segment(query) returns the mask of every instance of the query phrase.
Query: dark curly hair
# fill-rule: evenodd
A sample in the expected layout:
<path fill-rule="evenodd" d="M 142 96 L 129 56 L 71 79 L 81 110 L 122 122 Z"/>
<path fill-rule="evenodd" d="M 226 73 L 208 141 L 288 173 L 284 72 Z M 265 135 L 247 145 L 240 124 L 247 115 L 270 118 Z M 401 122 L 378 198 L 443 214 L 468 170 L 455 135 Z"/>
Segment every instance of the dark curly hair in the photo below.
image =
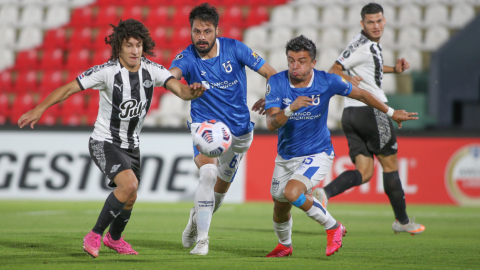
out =
<path fill-rule="evenodd" d="M 309 56 L 311 57 L 312 61 L 315 60 L 316 56 L 316 47 L 315 43 L 311 40 L 302 35 L 299 36 L 294 38 L 288 41 L 286 45 L 286 54 L 288 54 L 288 51 L 292 51 L 297 52 L 304 51 L 308 52 Z"/>
<path fill-rule="evenodd" d="M 143 47 L 143 56 L 155 56 L 153 52 L 155 45 L 155 41 L 151 37 L 148 29 L 140 22 L 134 19 L 128 19 L 124 21 L 120 20 L 119 24 L 117 26 L 110 24 L 113 28 L 113 33 L 105 38 L 105 43 L 110 45 L 112 49 L 111 55 L 109 60 L 114 60 L 118 59 L 120 54 L 123 42 L 131 37 L 142 41 Z"/>
<path fill-rule="evenodd" d="M 194 20 L 198 19 L 202 21 L 203 22 L 208 22 L 214 25 L 215 28 L 217 28 L 219 21 L 219 14 L 216 8 L 207 3 L 203 3 L 199 5 L 195 7 L 194 7 L 190 13 L 189 18 L 190 25 L 193 26 L 193 24 Z"/>
<path fill-rule="evenodd" d="M 381 12 L 383 16 L 383 9 L 381 5 L 376 3 L 369 3 L 362 8 L 361 13 L 362 20 L 364 20 L 366 14 L 376 14 Z"/>

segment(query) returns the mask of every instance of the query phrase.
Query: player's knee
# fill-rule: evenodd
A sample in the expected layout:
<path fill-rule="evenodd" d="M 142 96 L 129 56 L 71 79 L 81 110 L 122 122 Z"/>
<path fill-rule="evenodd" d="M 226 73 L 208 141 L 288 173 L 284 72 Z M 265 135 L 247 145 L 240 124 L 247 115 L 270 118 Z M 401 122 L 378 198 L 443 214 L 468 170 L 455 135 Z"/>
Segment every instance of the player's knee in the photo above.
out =
<path fill-rule="evenodd" d="M 212 164 L 206 164 L 201 167 L 199 171 L 200 176 L 199 179 L 199 184 L 203 186 L 207 186 L 213 188 L 215 184 L 217 176 L 217 169 L 216 165 Z"/>
<path fill-rule="evenodd" d="M 362 183 L 366 183 L 370 181 L 370 180 L 373 176 L 373 168 L 365 168 L 361 169 L 357 169 L 360 173 L 362 177 Z"/>
<path fill-rule="evenodd" d="M 133 195 L 127 202 L 124 209 L 127 209 L 128 210 L 132 208 L 137 198 L 137 194 L 136 191 L 134 195 L 133 193 Z"/>
<path fill-rule="evenodd" d="M 300 190 L 293 188 L 289 188 L 288 186 L 284 189 L 283 194 L 284 196 L 288 201 L 292 203 L 298 200 L 298 198 L 303 194 Z"/>

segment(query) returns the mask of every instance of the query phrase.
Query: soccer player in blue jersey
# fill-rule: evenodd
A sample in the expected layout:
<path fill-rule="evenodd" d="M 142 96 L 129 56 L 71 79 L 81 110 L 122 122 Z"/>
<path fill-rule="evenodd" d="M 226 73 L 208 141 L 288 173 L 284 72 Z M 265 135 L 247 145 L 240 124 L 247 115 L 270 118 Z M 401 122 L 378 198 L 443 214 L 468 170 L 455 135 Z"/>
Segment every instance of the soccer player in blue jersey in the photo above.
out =
<path fill-rule="evenodd" d="M 327 242 L 326 255 L 330 256 L 342 246 L 342 237 L 346 234 L 346 229 L 341 223 L 336 221 L 317 199 L 307 194 L 329 172 L 334 156 L 334 152 L 327 124 L 328 107 L 330 98 L 336 94 L 360 100 L 366 104 L 388 114 L 401 126 L 401 121 L 417 119 L 416 114 L 390 108 L 376 97 L 367 91 L 354 86 L 338 75 L 330 74 L 314 69 L 316 62 L 316 45 L 310 40 L 302 35 L 289 41 L 286 46 L 286 51 L 289 69 L 272 76 L 268 82 L 265 101 L 265 106 L 268 129 L 272 131 L 278 130 L 278 153 L 272 179 L 271 192 L 274 201 L 273 228 L 279 240 L 277 247 L 266 257 L 284 257 L 292 254 L 292 218 L 290 212 L 293 205 L 303 210 L 311 218 L 325 227 L 327 234 Z"/>
<path fill-rule="evenodd" d="M 193 8 L 189 16 L 192 43 L 173 60 L 170 71 L 177 79 L 185 78 L 187 82 L 200 81 L 208 89 L 203 96 L 191 102 L 191 111 L 192 123 L 190 127 L 192 134 L 201 122 L 211 119 L 222 121 L 230 128 L 233 136 L 232 144 L 228 151 L 218 158 L 209 158 L 199 153 L 197 149 L 193 146 L 195 163 L 199 169 L 199 182 L 195 195 L 195 206 L 191 209 L 188 224 L 182 235 L 182 243 L 187 249 L 196 243 L 195 248 L 189 253 L 197 255 L 206 255 L 208 251 L 208 233 L 213 213 L 220 207 L 238 168 L 239 164 L 252 142 L 254 125 L 250 120 L 250 113 L 247 105 L 246 80 L 245 65 L 268 79 L 277 72 L 269 65 L 262 58 L 241 42 L 233 39 L 217 37 L 218 29 L 219 15 L 215 7 L 205 3 Z M 263 111 L 263 98 L 254 105 L 254 110 Z"/>

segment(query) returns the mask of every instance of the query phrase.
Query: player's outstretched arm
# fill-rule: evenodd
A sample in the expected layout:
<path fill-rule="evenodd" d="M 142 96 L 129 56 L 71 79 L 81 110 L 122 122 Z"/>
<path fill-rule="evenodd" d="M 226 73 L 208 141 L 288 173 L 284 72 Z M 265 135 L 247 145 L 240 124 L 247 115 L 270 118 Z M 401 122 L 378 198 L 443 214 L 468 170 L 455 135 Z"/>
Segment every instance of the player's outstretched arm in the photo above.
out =
<path fill-rule="evenodd" d="M 355 86 L 358 86 L 359 84 L 363 79 L 362 77 L 356 76 L 352 76 L 354 77 L 349 76 L 344 73 L 343 72 L 343 66 L 337 62 L 335 62 L 328 72 L 334 74 L 341 76 L 343 78 Z"/>
<path fill-rule="evenodd" d="M 170 79 L 165 86 L 165 88 L 182 99 L 185 100 L 191 100 L 199 97 L 203 94 L 206 89 L 201 83 L 194 83 L 188 86 L 181 83 L 177 80 L 173 79 Z"/>
<path fill-rule="evenodd" d="M 263 63 L 265 64 L 256 72 L 266 78 L 267 82 L 271 76 L 277 73 L 277 71 L 267 63 Z M 265 105 L 265 99 L 261 97 L 252 107 L 252 111 L 256 111 L 257 112 L 261 115 L 265 115 L 265 109 L 264 111 Z"/>
<path fill-rule="evenodd" d="M 18 123 L 19 127 L 22 128 L 26 125 L 30 124 L 30 126 L 33 130 L 35 124 L 36 124 L 42 115 L 44 111 L 53 105 L 62 101 L 66 99 L 71 95 L 80 91 L 82 91 L 77 81 L 75 80 L 71 82 L 56 89 L 48 96 L 38 105 L 33 109 L 24 114 L 19 118 Z"/>
<path fill-rule="evenodd" d="M 311 106 L 313 105 L 313 99 L 305 96 L 299 96 L 288 106 L 283 110 L 277 107 L 273 107 L 266 110 L 267 126 L 268 130 L 272 132 L 284 125 L 292 114 L 297 111 L 301 108 Z"/>
<path fill-rule="evenodd" d="M 359 100 L 369 106 L 377 109 L 385 113 L 394 120 L 398 125 L 400 129 L 403 121 L 412 120 L 416 120 L 419 118 L 413 116 L 419 114 L 416 112 L 407 112 L 404 110 L 394 110 L 384 103 L 374 95 L 367 91 L 359 88 L 356 86 L 352 86 L 352 90 L 348 97 Z"/>

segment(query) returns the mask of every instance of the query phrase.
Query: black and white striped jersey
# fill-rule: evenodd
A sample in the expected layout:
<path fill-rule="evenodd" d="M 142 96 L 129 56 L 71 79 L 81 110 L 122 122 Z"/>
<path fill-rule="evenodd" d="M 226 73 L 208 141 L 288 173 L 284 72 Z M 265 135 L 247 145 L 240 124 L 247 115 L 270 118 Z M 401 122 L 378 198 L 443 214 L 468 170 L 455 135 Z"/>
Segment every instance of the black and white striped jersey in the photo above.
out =
<path fill-rule="evenodd" d="M 383 58 L 381 45 L 368 39 L 362 31 L 354 37 L 347 47 L 338 58 L 337 62 L 343 66 L 350 76 L 358 76 L 363 78 L 359 85 L 359 88 L 369 91 L 382 101 L 387 103 L 387 99 L 381 87 L 383 76 Z M 365 104 L 357 100 L 346 97 L 344 107 L 353 107 L 368 106 Z"/>
<path fill-rule="evenodd" d="M 122 66 L 118 60 L 107 62 L 101 65 L 94 66 L 83 73 L 76 79 L 82 90 L 90 88 L 99 90 L 100 97 L 99 110 L 94 130 L 91 137 L 96 140 L 109 142 L 120 148 L 129 149 L 135 148 L 139 146 L 139 134 L 143 125 L 144 119 L 150 107 L 154 87 L 160 87 L 165 85 L 168 80 L 174 78 L 169 71 L 162 66 L 143 57 L 142 56 L 140 69 L 136 72 L 131 72 Z"/>

